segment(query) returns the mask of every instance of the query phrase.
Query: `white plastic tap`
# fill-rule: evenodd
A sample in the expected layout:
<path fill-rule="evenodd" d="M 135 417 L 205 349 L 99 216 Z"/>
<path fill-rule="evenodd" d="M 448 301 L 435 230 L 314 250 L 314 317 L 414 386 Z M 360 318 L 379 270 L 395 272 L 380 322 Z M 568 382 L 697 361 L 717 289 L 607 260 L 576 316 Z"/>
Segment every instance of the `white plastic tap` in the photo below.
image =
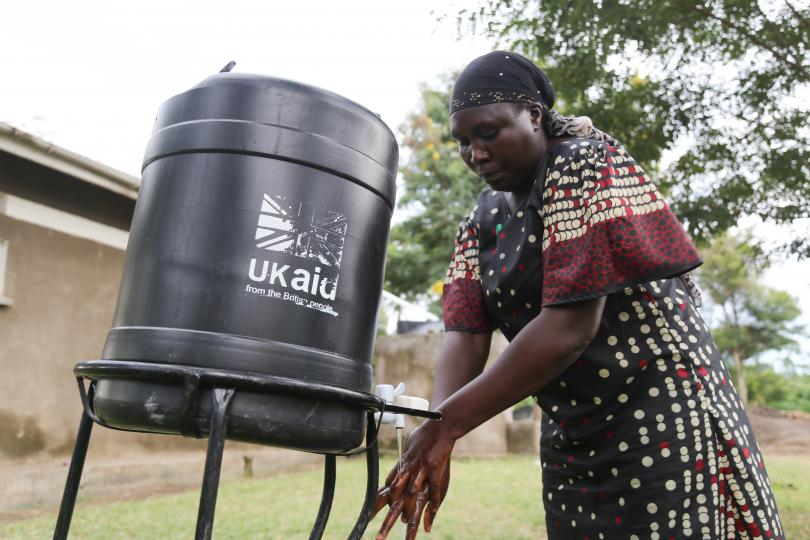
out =
<path fill-rule="evenodd" d="M 398 406 L 421 410 L 429 410 L 429 401 L 420 397 L 404 395 L 406 388 L 405 384 L 401 382 L 395 387 L 388 384 L 380 384 L 375 387 L 375 395 L 384 399 L 387 404 L 392 404 Z M 382 424 L 393 424 L 397 428 L 403 428 L 405 425 L 405 415 L 400 413 L 384 412 L 380 420 L 380 413 L 375 413 L 375 419 Z"/>
<path fill-rule="evenodd" d="M 396 398 L 402 395 L 405 391 L 405 384 L 400 382 L 396 388 L 388 384 L 380 384 L 375 387 L 375 395 L 383 399 L 386 404 L 394 404 Z M 395 422 L 397 416 L 402 416 L 394 413 L 386 412 L 382 414 L 382 419 L 380 419 L 380 413 L 375 413 L 375 420 L 384 424 L 390 424 Z"/>

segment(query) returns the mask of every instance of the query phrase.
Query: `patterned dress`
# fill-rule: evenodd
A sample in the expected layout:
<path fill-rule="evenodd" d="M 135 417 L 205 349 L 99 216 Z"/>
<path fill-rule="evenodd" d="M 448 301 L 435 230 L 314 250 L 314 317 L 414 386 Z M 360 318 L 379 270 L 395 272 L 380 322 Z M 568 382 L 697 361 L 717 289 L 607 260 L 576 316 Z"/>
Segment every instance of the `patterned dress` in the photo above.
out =
<path fill-rule="evenodd" d="M 561 143 L 543 160 L 525 207 L 512 215 L 502 193 L 485 189 L 469 217 L 462 222 L 444 289 L 445 329 L 483 334 L 499 328 L 510 341 L 544 307 L 606 296 L 604 314 L 597 334 L 583 355 L 556 379 L 535 396 L 543 411 L 541 446 L 544 502 L 549 539 L 779 539 L 784 537 L 764 464 L 745 412 L 682 274 L 698 266 L 701 261 L 682 227 L 645 173 L 623 149 L 589 139 L 570 139 Z"/>

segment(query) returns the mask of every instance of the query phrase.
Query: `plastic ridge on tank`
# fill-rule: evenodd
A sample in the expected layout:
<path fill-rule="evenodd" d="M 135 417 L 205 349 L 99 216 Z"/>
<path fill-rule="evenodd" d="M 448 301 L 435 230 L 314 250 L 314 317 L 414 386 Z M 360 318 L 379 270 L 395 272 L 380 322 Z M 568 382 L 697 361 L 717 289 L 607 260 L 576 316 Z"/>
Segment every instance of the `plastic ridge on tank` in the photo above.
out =
<path fill-rule="evenodd" d="M 330 92 L 287 80 L 227 72 L 218 73 L 161 105 L 145 155 L 141 186 L 133 220 L 115 316 L 101 359 L 187 366 L 272 375 L 368 392 L 372 384 L 371 359 L 376 329 L 376 315 L 382 288 L 387 238 L 395 195 L 398 152 L 395 137 L 377 115 L 359 105 Z M 364 436 L 366 411 L 349 404 L 302 397 L 236 392 L 231 405 L 227 438 L 323 453 L 341 452 L 358 447 Z M 93 399 L 95 414 L 111 427 L 181 434 L 182 387 L 174 382 L 156 384 L 132 379 L 99 379 Z M 206 427 L 210 420 L 210 390 L 199 399 L 198 424 Z"/>
<path fill-rule="evenodd" d="M 357 118 L 380 120 L 374 113 L 335 94 L 290 81 L 273 79 L 272 95 L 282 106 L 266 107 L 268 78 L 234 73 L 220 73 L 208 79 L 190 91 L 170 99 L 161 107 L 144 160 L 144 169 L 152 162 L 168 155 L 202 151 L 250 154 L 306 164 L 362 184 L 383 196 L 393 209 L 397 158 L 395 139 L 389 130 L 381 131 L 372 123 L 357 127 Z M 212 123 L 202 130 L 199 123 Z M 312 155 L 319 155 L 317 160 L 310 159 Z"/>

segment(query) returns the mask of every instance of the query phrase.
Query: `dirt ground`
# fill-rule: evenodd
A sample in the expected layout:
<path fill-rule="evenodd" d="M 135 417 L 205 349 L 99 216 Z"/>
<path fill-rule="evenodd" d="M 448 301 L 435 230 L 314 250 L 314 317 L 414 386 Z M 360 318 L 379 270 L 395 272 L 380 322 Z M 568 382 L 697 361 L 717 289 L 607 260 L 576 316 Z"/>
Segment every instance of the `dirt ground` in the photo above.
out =
<path fill-rule="evenodd" d="M 91 503 L 148 498 L 156 495 L 200 488 L 205 460 L 205 441 L 190 440 L 192 449 L 149 451 L 140 446 L 113 455 L 108 451 L 89 451 L 81 478 L 78 501 Z M 60 503 L 70 460 L 69 456 L 55 456 L 41 455 L 19 460 L 0 460 L 0 523 L 22 519 L 57 509 Z M 321 465 L 324 458 L 319 455 L 283 449 L 227 441 L 222 463 L 220 481 L 224 482 L 249 477 L 261 478 Z"/>
<path fill-rule="evenodd" d="M 810 414 L 801 412 L 787 412 L 759 406 L 749 407 L 749 418 L 761 449 L 765 455 L 774 454 L 784 455 L 789 454 L 806 454 L 810 449 Z"/>

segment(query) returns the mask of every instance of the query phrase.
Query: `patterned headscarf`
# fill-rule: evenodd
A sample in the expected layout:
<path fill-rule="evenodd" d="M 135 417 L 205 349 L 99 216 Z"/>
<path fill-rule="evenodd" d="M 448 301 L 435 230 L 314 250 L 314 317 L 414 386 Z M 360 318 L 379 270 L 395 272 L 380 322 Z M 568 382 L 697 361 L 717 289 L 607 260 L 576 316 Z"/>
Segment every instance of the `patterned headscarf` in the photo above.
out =
<path fill-rule="evenodd" d="M 620 142 L 610 135 L 594 127 L 591 119 L 585 116 L 565 116 L 552 109 L 555 99 L 553 87 L 547 75 L 530 60 L 519 54 L 507 51 L 494 51 L 473 60 L 461 73 L 454 84 L 450 105 L 450 114 L 462 109 L 496 103 L 519 103 L 528 104 L 539 103 L 544 111 L 543 127 L 548 137 L 578 137 L 594 139 L 616 146 L 621 146 Z"/>

